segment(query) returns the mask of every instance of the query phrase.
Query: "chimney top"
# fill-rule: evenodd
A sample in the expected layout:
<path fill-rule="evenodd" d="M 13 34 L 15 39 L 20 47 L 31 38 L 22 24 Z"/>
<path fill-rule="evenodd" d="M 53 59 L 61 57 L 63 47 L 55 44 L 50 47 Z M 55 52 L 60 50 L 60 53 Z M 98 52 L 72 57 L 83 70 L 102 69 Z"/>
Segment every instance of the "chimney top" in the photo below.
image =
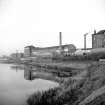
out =
<path fill-rule="evenodd" d="M 94 28 L 94 34 L 96 34 L 96 30 Z"/>

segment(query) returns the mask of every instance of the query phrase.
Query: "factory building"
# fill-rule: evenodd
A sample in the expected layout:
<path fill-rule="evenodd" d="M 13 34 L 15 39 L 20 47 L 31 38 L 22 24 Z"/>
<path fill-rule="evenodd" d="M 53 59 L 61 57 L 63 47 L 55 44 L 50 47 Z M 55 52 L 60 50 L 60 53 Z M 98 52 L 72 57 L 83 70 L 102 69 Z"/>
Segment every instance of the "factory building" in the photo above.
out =
<path fill-rule="evenodd" d="M 60 50 L 60 46 L 56 46 L 48 47 L 41 48 L 32 46 L 26 46 L 24 49 L 24 53 L 25 57 L 38 56 L 52 56 L 52 54 L 56 52 L 56 53 L 60 54 L 61 48 Z M 74 53 L 76 51 L 76 47 L 72 44 L 65 44 L 67 45 L 62 45 L 62 51 L 66 53 L 66 52 L 70 53 Z"/>
<path fill-rule="evenodd" d="M 62 32 L 59 32 L 59 46 L 46 47 L 42 48 L 39 47 L 35 47 L 31 45 L 32 46 L 26 46 L 24 49 L 24 53 L 25 57 L 39 56 L 44 57 L 48 57 L 48 56 L 52 57 L 54 53 L 55 55 L 55 53 L 58 54 L 67 53 L 65 54 L 70 53 L 74 53 L 76 51 L 76 47 L 72 44 L 70 44 L 62 45 Z"/>
<path fill-rule="evenodd" d="M 32 56 L 32 53 L 35 49 L 35 47 L 31 45 L 30 46 L 26 46 L 24 49 L 24 55 L 25 57 L 29 57 Z"/>
<path fill-rule="evenodd" d="M 96 31 L 94 31 L 94 34 L 92 36 L 92 48 L 105 48 L 105 30 L 102 30 L 96 33 Z"/>

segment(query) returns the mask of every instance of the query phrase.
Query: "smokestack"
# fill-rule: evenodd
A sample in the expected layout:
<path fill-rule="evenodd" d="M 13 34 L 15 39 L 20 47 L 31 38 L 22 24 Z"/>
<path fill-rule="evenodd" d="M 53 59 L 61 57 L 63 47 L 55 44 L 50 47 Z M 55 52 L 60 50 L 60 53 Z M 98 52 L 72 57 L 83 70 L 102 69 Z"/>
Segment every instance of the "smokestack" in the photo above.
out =
<path fill-rule="evenodd" d="M 86 37 L 88 33 L 84 34 L 84 48 L 86 51 Z"/>
<path fill-rule="evenodd" d="M 62 53 L 62 32 L 59 32 L 59 45 L 60 53 Z"/>
<path fill-rule="evenodd" d="M 96 30 L 94 28 L 94 34 L 96 34 Z"/>
<path fill-rule="evenodd" d="M 84 35 L 84 48 L 86 51 L 86 35 Z"/>
<path fill-rule="evenodd" d="M 59 45 L 61 48 L 62 44 L 62 32 L 59 32 Z"/>

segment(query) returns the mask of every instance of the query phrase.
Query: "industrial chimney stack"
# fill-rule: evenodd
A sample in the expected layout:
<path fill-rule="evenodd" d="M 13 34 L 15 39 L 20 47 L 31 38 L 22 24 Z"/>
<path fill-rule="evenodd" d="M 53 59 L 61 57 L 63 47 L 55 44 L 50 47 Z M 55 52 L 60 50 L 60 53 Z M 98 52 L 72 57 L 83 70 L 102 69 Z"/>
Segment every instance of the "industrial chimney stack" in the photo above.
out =
<path fill-rule="evenodd" d="M 84 49 L 85 51 L 87 47 L 86 44 L 86 37 L 88 33 L 84 34 Z"/>
<path fill-rule="evenodd" d="M 60 32 L 59 35 L 59 45 L 61 48 L 62 44 L 62 32 Z"/>
<path fill-rule="evenodd" d="M 60 52 L 62 52 L 62 32 L 59 32 L 59 44 Z"/>

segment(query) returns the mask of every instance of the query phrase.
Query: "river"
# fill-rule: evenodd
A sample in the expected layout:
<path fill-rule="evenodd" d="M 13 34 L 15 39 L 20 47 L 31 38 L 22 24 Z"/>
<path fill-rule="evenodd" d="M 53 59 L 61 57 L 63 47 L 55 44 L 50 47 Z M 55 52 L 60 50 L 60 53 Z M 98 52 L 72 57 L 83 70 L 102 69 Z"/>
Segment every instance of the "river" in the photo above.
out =
<path fill-rule="evenodd" d="M 58 86 L 58 83 L 47 80 L 39 79 L 38 78 L 34 79 L 30 79 L 30 78 L 29 74 L 26 74 L 30 72 L 27 72 L 23 69 L 15 68 L 14 69 L 12 64 L 0 64 L 0 105 L 23 105 L 28 97 L 33 93 L 39 91 L 46 90 L 50 88 L 52 88 Z"/>

